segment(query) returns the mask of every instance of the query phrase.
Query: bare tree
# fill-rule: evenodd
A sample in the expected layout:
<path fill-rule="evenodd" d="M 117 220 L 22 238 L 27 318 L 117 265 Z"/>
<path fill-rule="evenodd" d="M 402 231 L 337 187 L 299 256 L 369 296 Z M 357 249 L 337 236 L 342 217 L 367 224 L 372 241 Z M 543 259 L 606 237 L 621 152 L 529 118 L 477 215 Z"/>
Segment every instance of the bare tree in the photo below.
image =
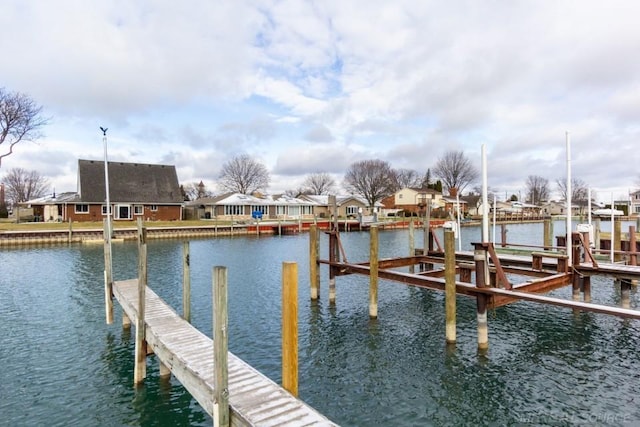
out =
<path fill-rule="evenodd" d="M 548 200 L 550 194 L 549 183 L 548 179 L 540 176 L 534 175 L 529 175 L 526 181 L 526 200 L 530 203 L 535 204 L 544 201 Z"/>
<path fill-rule="evenodd" d="M 264 165 L 248 155 L 240 155 L 230 160 L 223 165 L 220 175 L 220 186 L 225 190 L 245 194 L 249 194 L 259 190 L 264 190 L 268 187 L 270 180 L 270 174 Z"/>
<path fill-rule="evenodd" d="M 335 180 L 327 173 L 314 173 L 307 176 L 304 181 L 302 185 L 304 193 L 319 195 L 324 195 L 331 194 L 335 190 L 336 184 Z"/>
<path fill-rule="evenodd" d="M 571 197 L 573 201 L 582 201 L 586 202 L 588 198 L 588 185 L 581 179 L 572 177 L 571 182 Z M 566 177 L 564 178 L 558 178 L 556 182 L 558 190 L 564 200 L 567 200 L 567 186 Z"/>
<path fill-rule="evenodd" d="M 344 187 L 354 194 L 362 196 L 372 208 L 379 199 L 394 193 L 395 179 L 394 173 L 388 162 L 380 160 L 363 160 L 365 161 L 356 162 L 351 165 L 345 175 L 344 182 Z"/>
<path fill-rule="evenodd" d="M 447 151 L 437 162 L 433 171 L 434 175 L 440 179 L 451 195 L 461 194 L 465 187 L 475 181 L 478 177 L 479 173 L 462 151 Z"/>
<path fill-rule="evenodd" d="M 419 175 L 417 171 L 410 169 L 394 169 L 395 189 L 396 191 L 405 188 L 417 187 L 421 187 L 422 182 L 424 177 Z"/>
<path fill-rule="evenodd" d="M 28 171 L 21 168 L 11 168 L 3 178 L 2 181 L 5 186 L 6 197 L 14 204 L 23 202 L 44 196 L 49 190 L 49 185 L 46 179 L 36 171 Z"/>
<path fill-rule="evenodd" d="M 41 137 L 40 129 L 47 124 L 48 120 L 40 115 L 42 111 L 42 107 L 36 104 L 31 98 L 24 94 L 16 92 L 12 94 L 0 86 L 0 147 L 2 150 L 0 153 L 0 167 L 3 159 L 13 153 L 14 146 L 23 140 L 28 141 L 32 141 Z"/>
<path fill-rule="evenodd" d="M 199 183 L 195 183 L 195 182 L 187 184 L 182 187 L 183 192 L 187 200 L 195 200 L 213 196 L 212 194 L 206 187 L 204 183 L 201 180 Z"/>

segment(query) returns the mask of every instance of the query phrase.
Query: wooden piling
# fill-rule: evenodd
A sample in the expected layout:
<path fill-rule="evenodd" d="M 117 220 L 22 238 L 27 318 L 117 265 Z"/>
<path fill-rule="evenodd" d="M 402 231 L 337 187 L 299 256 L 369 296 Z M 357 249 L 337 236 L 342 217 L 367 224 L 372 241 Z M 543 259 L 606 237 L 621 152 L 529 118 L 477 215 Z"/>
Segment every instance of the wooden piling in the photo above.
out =
<path fill-rule="evenodd" d="M 445 304 L 446 326 L 446 342 L 453 345 L 456 341 L 456 274 L 455 251 L 455 233 L 451 230 L 444 230 L 445 250 Z"/>
<path fill-rule="evenodd" d="M 612 227 L 613 234 L 612 235 L 612 239 L 614 239 L 613 246 L 615 252 L 614 258 L 616 262 L 621 260 L 621 255 L 616 252 L 621 251 L 621 246 L 622 236 L 621 227 L 622 221 L 620 220 L 614 219 L 614 223 Z"/>
<path fill-rule="evenodd" d="M 637 265 L 637 246 L 636 231 L 636 227 L 633 225 L 629 227 L 629 248 L 630 252 L 629 257 L 629 264 L 635 266 Z M 631 282 L 631 286 L 638 286 L 638 280 L 634 278 Z"/>
<path fill-rule="evenodd" d="M 582 283 L 583 289 L 583 298 L 584 302 L 590 303 L 591 301 L 591 276 L 585 275 L 583 278 L 583 285 Z"/>
<path fill-rule="evenodd" d="M 183 317 L 187 322 L 191 323 L 191 292 L 190 269 L 190 251 L 189 242 L 185 241 L 183 244 L 183 312 Z"/>
<path fill-rule="evenodd" d="M 69 219 L 68 221 L 69 225 L 68 232 L 68 242 L 69 244 L 72 243 L 73 237 L 73 223 L 72 219 Z"/>
<path fill-rule="evenodd" d="M 506 224 L 501 224 L 501 247 L 506 247 L 507 245 L 507 234 L 508 230 L 507 229 Z"/>
<path fill-rule="evenodd" d="M 293 395 L 298 397 L 298 275 L 297 263 L 293 262 L 283 262 L 282 289 L 282 375 L 283 387 Z"/>
<path fill-rule="evenodd" d="M 331 265 L 329 267 L 329 304 L 335 304 L 336 298 L 336 267 Z M 337 237 L 337 231 L 332 231 L 329 235 L 329 254 L 331 262 L 338 262 L 338 257 L 337 255 L 339 250 L 338 246 Z"/>
<path fill-rule="evenodd" d="M 213 356 L 214 363 L 213 416 L 214 426 L 226 427 L 230 424 L 229 405 L 228 364 L 228 302 L 227 268 L 222 266 L 215 266 L 213 270 Z"/>
<path fill-rule="evenodd" d="M 374 224 L 370 228 L 370 272 L 369 276 L 370 280 L 369 289 L 369 314 L 370 318 L 377 318 L 378 314 L 378 247 L 379 243 L 378 232 L 378 226 Z"/>
<path fill-rule="evenodd" d="M 415 239 L 414 222 L 412 217 L 409 223 L 408 229 L 409 233 L 409 256 L 411 257 L 415 256 Z M 409 273 L 414 274 L 415 272 L 415 264 L 414 266 L 413 264 L 409 266 Z"/>
<path fill-rule="evenodd" d="M 478 350 L 485 351 L 488 349 L 488 330 L 487 307 L 487 296 L 483 295 L 477 295 L 477 306 Z M 486 250 L 482 248 L 482 244 L 476 244 L 474 251 L 476 287 L 481 288 L 486 287 L 487 279 L 487 261 Z"/>
<path fill-rule="evenodd" d="M 105 265 L 104 272 L 105 296 L 105 306 L 106 324 L 113 324 L 113 293 L 112 286 L 113 288 L 112 265 L 111 240 L 110 226 L 109 226 L 108 219 L 103 220 L 104 236 L 104 261 Z"/>
<path fill-rule="evenodd" d="M 309 256 L 310 288 L 311 300 L 317 300 L 319 297 L 320 284 L 319 263 L 319 234 L 317 224 L 313 223 L 310 227 L 309 232 Z"/>
<path fill-rule="evenodd" d="M 134 384 L 138 384 L 142 382 L 146 376 L 146 357 L 147 353 L 145 337 L 145 294 L 147 283 L 147 256 L 146 229 L 139 217 L 138 222 L 138 300 L 136 323 L 135 350 L 134 379 Z"/>
<path fill-rule="evenodd" d="M 544 236 L 544 241 L 543 246 L 544 244 L 544 249 L 546 250 L 550 249 L 553 245 L 552 238 L 552 222 L 550 218 L 546 218 L 545 220 L 544 218 L 544 228 L 543 232 Z"/>

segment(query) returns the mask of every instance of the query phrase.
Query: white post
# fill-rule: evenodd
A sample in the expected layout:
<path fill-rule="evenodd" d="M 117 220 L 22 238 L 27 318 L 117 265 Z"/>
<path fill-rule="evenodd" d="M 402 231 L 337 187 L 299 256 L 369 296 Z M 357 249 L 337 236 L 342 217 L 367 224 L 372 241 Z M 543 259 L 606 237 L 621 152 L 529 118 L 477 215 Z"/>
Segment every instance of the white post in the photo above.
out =
<path fill-rule="evenodd" d="M 482 166 L 482 200 L 483 206 L 487 206 L 488 202 L 488 185 L 487 170 L 486 147 L 484 143 L 481 148 Z M 485 208 L 483 212 L 482 231 L 482 242 L 489 242 L 489 221 L 488 212 Z"/>
<path fill-rule="evenodd" d="M 611 196 L 611 219 L 610 240 L 610 259 L 611 263 L 614 263 L 615 259 L 614 252 L 614 239 L 615 241 L 614 230 L 615 219 L 614 212 L 614 196 L 612 191 Z"/>
<path fill-rule="evenodd" d="M 588 191 L 588 222 L 589 228 L 591 231 L 592 219 L 591 212 L 592 208 L 591 203 L 591 189 L 589 186 Z"/>
<path fill-rule="evenodd" d="M 572 198 L 571 175 L 571 161 L 570 140 L 569 133 L 567 130 L 566 135 L 566 166 L 567 170 L 566 199 L 567 197 L 566 206 L 567 211 L 566 222 L 566 250 L 569 268 L 571 268 L 572 262 L 571 234 L 572 228 Z"/>
<path fill-rule="evenodd" d="M 460 202 L 459 195 L 460 194 L 456 193 L 457 216 L 457 227 L 458 233 L 457 237 L 458 241 L 458 249 L 461 253 L 462 250 L 461 237 L 461 218 Z"/>
<path fill-rule="evenodd" d="M 493 236 L 492 241 L 495 245 L 496 233 L 496 215 L 497 207 L 496 209 L 497 203 L 496 195 L 494 193 L 493 202 Z"/>

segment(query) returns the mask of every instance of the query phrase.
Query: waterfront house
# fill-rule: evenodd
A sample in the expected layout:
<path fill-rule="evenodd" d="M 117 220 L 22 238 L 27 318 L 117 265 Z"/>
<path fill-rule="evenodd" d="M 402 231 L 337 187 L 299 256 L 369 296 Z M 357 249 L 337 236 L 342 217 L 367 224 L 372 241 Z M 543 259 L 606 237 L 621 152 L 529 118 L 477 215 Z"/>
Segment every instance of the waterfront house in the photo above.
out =
<path fill-rule="evenodd" d="M 273 195 L 229 193 L 213 197 L 199 199 L 186 203 L 188 215 L 197 218 L 242 221 L 250 220 L 259 218 L 265 220 L 270 219 L 274 220 L 313 219 L 315 203 L 286 195 L 282 194 Z"/>
<path fill-rule="evenodd" d="M 175 167 L 171 165 L 148 164 L 117 162 L 108 162 L 109 188 L 109 197 L 114 221 L 133 221 L 139 218 L 149 221 L 159 220 L 164 221 L 180 220 L 182 216 L 182 194 L 179 186 Z M 107 215 L 105 183 L 105 170 L 103 161 L 80 159 L 78 163 L 78 187 L 76 193 L 66 193 L 29 201 L 23 204 L 34 208 L 34 217 L 46 221 L 101 221 Z"/>
<path fill-rule="evenodd" d="M 381 211 L 385 206 L 380 202 L 376 202 L 374 207 L 370 207 L 365 199 L 359 196 L 353 195 L 336 195 L 337 214 L 339 218 L 357 218 L 361 214 L 364 216 L 371 216 Z M 332 214 L 332 208 L 329 204 L 329 195 L 300 195 L 299 198 L 310 202 L 314 204 L 314 214 L 319 218 L 331 218 Z"/>
<path fill-rule="evenodd" d="M 628 211 L 629 215 L 640 215 L 640 190 L 636 190 L 638 191 L 631 192 L 629 195 L 629 209 Z"/>
<path fill-rule="evenodd" d="M 443 198 L 442 193 L 430 188 L 405 187 L 395 192 L 394 195 L 385 200 L 386 202 L 385 206 L 389 209 L 397 209 L 403 211 L 403 213 L 411 215 L 415 214 L 423 217 L 426 213 L 427 204 L 430 204 L 432 211 L 439 208 L 444 208 Z M 393 203 L 390 205 L 391 197 L 393 197 Z"/>

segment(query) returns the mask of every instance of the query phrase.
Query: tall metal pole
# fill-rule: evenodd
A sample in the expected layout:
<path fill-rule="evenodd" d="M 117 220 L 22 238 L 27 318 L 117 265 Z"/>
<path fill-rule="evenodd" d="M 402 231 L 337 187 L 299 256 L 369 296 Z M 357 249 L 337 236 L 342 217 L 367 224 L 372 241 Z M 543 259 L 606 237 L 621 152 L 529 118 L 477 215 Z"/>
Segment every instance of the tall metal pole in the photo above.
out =
<path fill-rule="evenodd" d="M 106 218 L 105 253 L 105 287 L 111 290 L 111 285 L 113 281 L 112 262 L 111 258 L 112 256 L 112 238 L 113 232 L 111 216 L 111 209 L 109 191 L 108 161 L 107 150 L 107 138 L 106 136 L 107 128 L 99 127 L 103 132 L 104 163 L 105 171 L 105 183 L 106 205 Z"/>
<path fill-rule="evenodd" d="M 482 228 L 482 242 L 489 242 L 489 229 L 488 204 L 488 184 L 487 171 L 486 148 L 483 143 L 481 150 L 482 176 L 482 204 L 485 208 L 483 209 Z"/>
<path fill-rule="evenodd" d="M 571 268 L 572 264 L 572 250 L 571 243 L 572 221 L 572 197 L 571 174 L 571 159 L 570 140 L 569 133 L 567 130 L 566 135 L 566 164 L 567 172 L 566 195 L 566 207 L 567 211 L 566 224 L 566 240 L 565 244 L 569 267 Z"/>

